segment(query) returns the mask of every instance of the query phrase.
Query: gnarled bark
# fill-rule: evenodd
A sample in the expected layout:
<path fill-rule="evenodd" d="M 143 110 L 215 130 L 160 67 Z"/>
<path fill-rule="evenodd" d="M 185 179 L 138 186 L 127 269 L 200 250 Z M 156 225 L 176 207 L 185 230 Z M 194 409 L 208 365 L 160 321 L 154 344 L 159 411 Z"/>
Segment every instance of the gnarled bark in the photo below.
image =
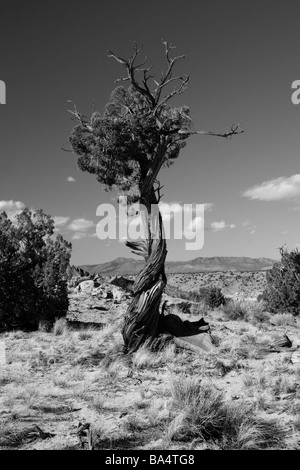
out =
<path fill-rule="evenodd" d="M 167 253 L 166 241 L 164 237 L 163 230 L 162 218 L 157 205 L 151 207 L 151 202 L 157 204 L 157 200 L 153 189 L 151 195 L 141 198 L 147 211 L 148 235 L 148 239 L 135 242 L 127 242 L 127 246 L 132 248 L 133 252 L 144 257 L 146 262 L 145 266 L 136 279 L 133 288 L 133 298 L 126 313 L 124 326 L 122 331 L 126 353 L 131 353 L 135 351 L 147 340 L 154 340 L 157 335 L 159 319 L 159 310 L 162 294 L 167 282 L 164 265 Z"/>

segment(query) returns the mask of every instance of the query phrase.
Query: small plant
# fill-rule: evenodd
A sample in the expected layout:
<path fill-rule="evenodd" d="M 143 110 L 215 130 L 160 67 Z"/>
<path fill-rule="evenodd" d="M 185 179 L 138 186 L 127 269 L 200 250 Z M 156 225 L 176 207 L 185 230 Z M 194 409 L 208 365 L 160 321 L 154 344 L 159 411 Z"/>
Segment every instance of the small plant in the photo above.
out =
<path fill-rule="evenodd" d="M 278 313 L 273 315 L 272 314 L 271 320 L 270 320 L 273 325 L 280 326 L 296 326 L 296 322 L 295 318 L 292 314 L 288 313 Z"/>
<path fill-rule="evenodd" d="M 248 313 L 247 305 L 245 302 L 231 299 L 223 306 L 223 310 L 229 320 L 246 320 Z"/>
<path fill-rule="evenodd" d="M 53 328 L 53 332 L 55 336 L 60 336 L 66 333 L 68 328 L 67 327 L 67 323 L 65 319 L 63 318 L 59 318 L 61 319 L 57 319 L 55 323 Z"/>
<path fill-rule="evenodd" d="M 215 286 L 210 286 L 212 287 L 204 287 L 199 289 L 199 292 L 200 298 L 204 300 L 208 307 L 212 309 L 220 307 L 220 306 L 225 304 L 225 298 L 220 288 Z"/>

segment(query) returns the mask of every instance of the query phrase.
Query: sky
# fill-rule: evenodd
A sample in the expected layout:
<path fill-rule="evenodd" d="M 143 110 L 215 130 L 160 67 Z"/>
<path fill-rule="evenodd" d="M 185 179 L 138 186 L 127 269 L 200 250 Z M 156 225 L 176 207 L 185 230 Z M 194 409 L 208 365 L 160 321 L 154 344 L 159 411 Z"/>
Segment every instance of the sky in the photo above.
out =
<path fill-rule="evenodd" d="M 239 256 L 279 258 L 278 248 L 285 244 L 290 250 L 300 245 L 299 229 L 300 225 L 300 106 L 292 103 L 292 83 L 300 78 L 299 46 L 300 42 L 299 14 L 300 3 L 293 0 L 263 0 L 259 2 L 230 0 L 188 1 L 153 0 L 149 2 L 133 0 L 36 2 L 21 2 L 12 0 L 1 7 L 0 52 L 0 80 L 6 84 L 6 104 L 0 104 L 0 212 L 4 210 L 12 216 L 26 206 L 34 209 L 42 209 L 54 218 L 57 230 L 73 244 L 72 264 L 95 264 L 109 261 L 119 257 L 134 257 L 121 240 L 99 240 L 95 229 L 101 218 L 95 214 L 99 205 L 113 203 L 113 194 L 104 192 L 93 176 L 78 170 L 76 156 L 61 149 L 68 149 L 68 138 L 74 124 L 68 111 L 71 99 L 80 111 L 89 115 L 93 101 L 97 110 L 102 113 L 118 78 L 124 74 L 120 65 L 105 54 L 109 49 L 124 57 L 130 57 L 135 39 L 140 44 L 158 76 L 165 67 L 162 40 L 176 44 L 176 55 L 187 54 L 186 59 L 178 64 L 178 73 L 191 75 L 187 91 L 174 100 L 174 106 L 186 105 L 190 107 L 195 129 L 222 132 L 228 131 L 233 123 L 239 123 L 244 132 L 230 140 L 209 136 L 193 135 L 172 168 L 162 170 L 159 177 L 163 190 L 163 201 L 167 203 L 190 204 L 205 204 L 203 248 L 191 251 L 186 249 L 185 240 L 168 240 L 168 260 L 186 260 L 204 256 Z"/>

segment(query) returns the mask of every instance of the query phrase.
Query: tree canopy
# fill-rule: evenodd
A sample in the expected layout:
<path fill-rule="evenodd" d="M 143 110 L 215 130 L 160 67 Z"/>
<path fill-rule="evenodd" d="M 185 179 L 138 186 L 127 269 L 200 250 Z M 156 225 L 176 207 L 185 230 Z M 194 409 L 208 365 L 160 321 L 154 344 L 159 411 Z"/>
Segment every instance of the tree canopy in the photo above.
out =
<path fill-rule="evenodd" d="M 27 329 L 34 329 L 38 327 L 40 321 L 54 322 L 55 318 L 65 315 L 68 308 L 68 299 L 66 271 L 69 265 L 72 245 L 59 234 L 54 239 L 54 222 L 49 215 L 40 210 L 33 212 L 26 207 L 12 222 L 4 211 L 0 216 L 0 329 L 22 328 Z"/>

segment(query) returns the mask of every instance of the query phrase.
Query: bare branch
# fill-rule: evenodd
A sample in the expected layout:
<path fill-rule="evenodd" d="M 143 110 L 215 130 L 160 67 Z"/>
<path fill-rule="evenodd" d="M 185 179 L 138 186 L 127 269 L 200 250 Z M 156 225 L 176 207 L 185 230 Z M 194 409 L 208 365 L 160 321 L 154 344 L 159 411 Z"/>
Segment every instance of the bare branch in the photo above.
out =
<path fill-rule="evenodd" d="M 163 196 L 164 198 L 164 194 L 161 194 L 161 190 L 165 187 L 163 186 L 161 186 L 159 181 L 156 180 L 155 183 L 157 186 L 154 190 L 155 193 L 157 193 L 157 203 L 158 205 L 162 198 Z"/>
<path fill-rule="evenodd" d="M 119 62 L 124 65 L 127 65 L 128 62 L 124 59 L 121 59 L 123 58 L 117 56 L 111 51 L 107 51 L 107 55 L 108 57 L 112 57 L 113 58 Z"/>
<path fill-rule="evenodd" d="M 170 53 L 176 47 L 169 43 L 164 41 L 166 59 L 168 66 L 167 71 L 162 73 L 162 75 L 159 81 L 157 80 L 151 75 L 149 73 L 153 66 L 143 67 L 147 61 L 147 56 L 138 66 L 135 62 L 143 46 L 138 47 L 136 41 L 134 44 L 134 54 L 127 60 L 118 56 L 111 51 L 107 51 L 107 56 L 114 59 L 125 67 L 127 71 L 127 76 L 117 79 L 116 83 L 130 81 L 133 87 L 144 96 L 145 96 L 156 115 L 159 108 L 172 98 L 175 94 L 179 94 L 183 92 L 189 80 L 189 77 L 183 77 L 179 76 L 175 77 L 172 76 L 174 65 L 180 60 L 185 58 L 185 55 L 177 56 L 171 58 Z M 175 81 L 181 81 L 181 85 L 177 88 L 160 102 L 160 99 L 162 91 L 166 86 Z M 139 84 L 136 78 L 136 72 L 143 72 L 142 84 Z M 155 90 L 152 92 L 148 84 L 148 83 L 151 78 L 156 86 Z"/>
<path fill-rule="evenodd" d="M 73 153 L 73 150 L 65 149 L 63 145 L 61 148 L 61 150 L 67 153 Z"/>
<path fill-rule="evenodd" d="M 68 112 L 74 116 L 75 120 L 80 122 L 83 126 L 88 127 L 89 127 L 88 124 L 89 120 L 86 116 L 82 114 L 78 111 L 76 106 L 73 101 L 69 100 L 67 102 L 72 104 L 74 108 L 73 110 L 68 110 Z"/>
<path fill-rule="evenodd" d="M 238 135 L 244 133 L 244 130 L 240 129 L 240 125 L 238 124 L 236 125 L 232 125 L 231 130 L 225 133 L 219 133 L 208 131 L 190 131 L 178 130 L 178 134 L 184 136 L 184 137 L 188 137 L 195 134 L 200 135 L 208 135 L 217 137 L 228 138 L 226 139 L 233 137 L 231 136 Z"/>
<path fill-rule="evenodd" d="M 158 103 L 155 110 L 155 113 L 174 96 L 178 94 L 180 94 L 184 92 L 186 88 L 187 83 L 189 82 L 190 78 L 189 76 L 186 76 L 185 79 L 182 79 L 182 83 L 181 84 L 178 88 L 176 88 Z M 158 95 L 159 97 L 162 89 L 162 87 L 160 87 L 161 89 Z"/>
<path fill-rule="evenodd" d="M 165 52 L 168 65 L 168 68 L 165 74 L 163 72 L 162 74 L 160 82 L 155 91 L 156 93 L 156 100 L 158 104 L 161 94 L 162 90 L 166 85 L 172 81 L 172 72 L 175 64 L 180 60 L 185 59 L 186 55 L 177 56 L 173 58 L 170 57 L 170 53 L 172 49 L 176 49 L 175 48 L 172 44 L 165 41 L 162 42 L 165 46 Z"/>
<path fill-rule="evenodd" d="M 143 47 L 138 47 L 135 42 L 134 49 L 134 54 L 127 60 L 117 56 L 111 51 L 107 51 L 107 56 L 113 58 L 126 67 L 128 76 L 117 80 L 117 82 L 124 81 L 130 81 L 133 87 L 143 95 L 148 101 L 151 107 L 153 108 L 157 105 L 154 97 L 151 92 L 147 84 L 150 77 L 147 77 L 147 71 L 149 71 L 152 66 L 147 68 L 143 70 L 144 74 L 143 86 L 139 85 L 138 81 L 136 80 L 135 73 L 140 70 L 140 68 L 147 62 L 147 56 L 143 63 L 139 65 L 135 65 L 135 61 L 138 55 L 142 48 Z"/>

